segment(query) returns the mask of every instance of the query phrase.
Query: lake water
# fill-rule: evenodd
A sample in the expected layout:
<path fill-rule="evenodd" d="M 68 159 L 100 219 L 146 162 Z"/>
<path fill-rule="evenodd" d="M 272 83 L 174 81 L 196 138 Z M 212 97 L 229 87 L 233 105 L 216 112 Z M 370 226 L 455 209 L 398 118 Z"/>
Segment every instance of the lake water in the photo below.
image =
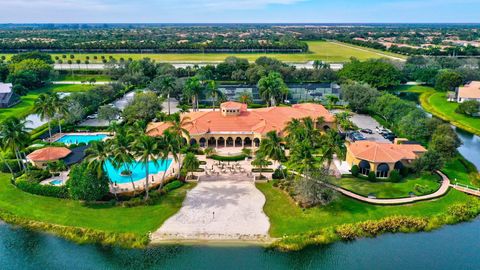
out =
<path fill-rule="evenodd" d="M 427 233 L 403 234 L 387 234 L 374 239 L 363 239 L 352 242 L 339 242 L 325 246 L 311 247 L 299 252 L 284 253 L 259 247 L 170 246 L 166 246 L 139 250 L 132 250 L 91 245 L 77 245 L 66 240 L 43 233 L 33 232 L 0 224 L 0 269 L 173 269 L 389 269 L 393 270 L 422 269 L 463 269 L 479 269 L 480 257 L 480 218 L 473 222 L 443 227 L 442 229 Z"/>

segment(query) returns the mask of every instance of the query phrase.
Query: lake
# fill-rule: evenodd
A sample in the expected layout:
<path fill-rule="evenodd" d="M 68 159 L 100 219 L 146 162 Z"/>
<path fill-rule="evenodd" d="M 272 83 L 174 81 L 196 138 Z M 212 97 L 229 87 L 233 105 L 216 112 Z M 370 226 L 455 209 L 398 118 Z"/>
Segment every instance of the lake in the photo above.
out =
<path fill-rule="evenodd" d="M 480 257 L 480 218 L 472 222 L 459 224 L 454 226 L 447 226 L 433 232 L 408 234 L 387 234 L 374 239 L 369 238 L 351 242 L 339 242 L 325 246 L 311 247 L 299 252 L 284 253 L 259 247 L 172 246 L 165 246 L 141 250 L 104 247 L 97 245 L 79 245 L 51 235 L 12 227 L 4 224 L 0 226 L 0 255 L 1 269 L 173 269 L 389 269 L 393 270 L 420 269 L 479 269 Z"/>

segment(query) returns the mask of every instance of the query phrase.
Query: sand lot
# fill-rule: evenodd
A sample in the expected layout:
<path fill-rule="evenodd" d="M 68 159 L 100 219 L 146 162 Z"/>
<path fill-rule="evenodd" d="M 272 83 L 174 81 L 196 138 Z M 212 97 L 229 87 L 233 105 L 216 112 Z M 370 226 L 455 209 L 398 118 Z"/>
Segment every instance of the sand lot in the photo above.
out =
<path fill-rule="evenodd" d="M 197 240 L 228 241 L 232 240 L 249 241 L 262 241 L 268 238 L 269 222 L 268 218 L 263 211 L 263 206 L 265 203 L 265 197 L 255 186 L 253 181 L 240 178 L 243 176 L 225 176 L 224 179 L 213 179 L 209 181 L 200 181 L 197 186 L 188 193 L 183 205 L 179 212 L 166 221 L 156 232 L 152 233 L 151 238 L 153 243 L 157 242 L 177 240 Z"/>

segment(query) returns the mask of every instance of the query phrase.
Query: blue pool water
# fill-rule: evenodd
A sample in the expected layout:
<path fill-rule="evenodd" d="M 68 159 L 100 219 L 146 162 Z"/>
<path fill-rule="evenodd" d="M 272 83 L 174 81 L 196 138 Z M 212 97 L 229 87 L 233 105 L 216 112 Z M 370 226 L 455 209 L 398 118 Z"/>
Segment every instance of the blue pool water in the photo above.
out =
<path fill-rule="evenodd" d="M 51 185 L 59 185 L 63 184 L 63 181 L 61 180 L 56 179 L 49 182 Z"/>
<path fill-rule="evenodd" d="M 129 169 L 132 171 L 132 175 L 126 176 L 122 176 L 121 172 L 127 169 L 127 166 L 123 166 L 119 168 L 114 168 L 113 164 L 108 160 L 105 164 L 105 168 L 108 176 L 112 182 L 120 184 L 125 183 L 130 183 L 131 180 L 136 181 L 143 179 L 146 175 L 145 170 L 146 169 L 144 163 L 136 162 L 132 163 Z M 165 161 L 159 161 L 157 165 L 154 164 L 154 162 L 149 162 L 148 165 L 150 175 L 166 171 L 169 167 L 172 161 L 173 160 L 169 159 Z"/>
<path fill-rule="evenodd" d="M 108 136 L 105 134 L 100 134 L 90 135 L 84 134 L 86 135 L 80 134 L 67 134 L 58 139 L 56 142 L 59 142 L 67 144 L 72 144 L 85 143 L 87 144 L 92 141 L 98 141 L 102 140 Z"/>

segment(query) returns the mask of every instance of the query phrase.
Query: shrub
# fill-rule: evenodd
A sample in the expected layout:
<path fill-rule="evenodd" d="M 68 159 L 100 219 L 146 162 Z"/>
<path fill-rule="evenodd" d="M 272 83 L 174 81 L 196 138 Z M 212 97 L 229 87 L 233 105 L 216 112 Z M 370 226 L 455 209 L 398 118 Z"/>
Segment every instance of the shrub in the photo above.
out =
<path fill-rule="evenodd" d="M 393 182 L 398 182 L 402 179 L 401 178 L 399 171 L 395 170 L 393 170 L 390 174 L 390 180 Z"/>
<path fill-rule="evenodd" d="M 335 230 L 342 240 L 346 240 L 348 241 L 353 240 L 361 236 L 361 231 L 360 233 L 359 227 L 354 224 L 345 224 L 338 226 Z"/>
<path fill-rule="evenodd" d="M 287 173 L 287 169 L 283 169 L 283 173 L 281 169 L 277 168 L 277 170 L 276 168 L 272 175 L 272 179 L 283 179 L 288 175 Z"/>
<path fill-rule="evenodd" d="M 68 198 L 68 189 L 64 186 L 42 185 L 38 184 L 40 183 L 31 182 L 27 180 L 17 180 L 16 182 L 16 186 L 20 189 L 26 192 L 38 195 L 51 197 L 64 198 Z"/>
<path fill-rule="evenodd" d="M 371 171 L 370 171 L 368 175 L 368 180 L 373 182 L 376 181 L 376 177 L 375 172 Z"/>
<path fill-rule="evenodd" d="M 22 177 L 22 178 L 31 182 L 39 183 L 39 182 L 48 178 L 52 177 L 52 175 L 49 171 L 45 170 L 32 169 L 26 172 Z"/>
<path fill-rule="evenodd" d="M 409 173 L 410 172 L 409 168 L 404 166 L 404 168 L 403 166 L 400 170 L 400 174 L 402 177 L 406 177 Z"/>
<path fill-rule="evenodd" d="M 353 176 L 358 176 L 359 172 L 359 168 L 358 165 L 353 165 L 351 169 L 351 172 Z"/>
<path fill-rule="evenodd" d="M 181 181 L 176 180 L 174 181 L 173 181 L 167 184 L 163 187 L 163 190 L 167 191 L 165 192 L 169 192 L 171 191 L 179 188 L 183 186 L 185 184 Z"/>
<path fill-rule="evenodd" d="M 89 167 L 87 163 L 82 163 L 75 166 L 71 169 L 69 181 L 67 183 L 69 190 L 70 196 L 75 199 L 89 201 L 94 201 L 100 199 L 109 193 L 109 182 L 108 178 L 104 175 L 99 177 L 95 169 Z"/>
<path fill-rule="evenodd" d="M 8 164 L 14 173 L 20 172 L 21 170 L 21 169 L 17 161 L 18 160 L 12 159 L 14 160 L 5 160 L 4 162 L 0 162 L 0 171 L 3 173 L 10 173 L 10 171 L 6 163 L 8 163 Z"/>
<path fill-rule="evenodd" d="M 240 161 L 245 160 L 246 156 L 243 154 L 235 156 L 225 156 L 213 155 L 209 157 L 211 158 L 218 161 Z"/>

